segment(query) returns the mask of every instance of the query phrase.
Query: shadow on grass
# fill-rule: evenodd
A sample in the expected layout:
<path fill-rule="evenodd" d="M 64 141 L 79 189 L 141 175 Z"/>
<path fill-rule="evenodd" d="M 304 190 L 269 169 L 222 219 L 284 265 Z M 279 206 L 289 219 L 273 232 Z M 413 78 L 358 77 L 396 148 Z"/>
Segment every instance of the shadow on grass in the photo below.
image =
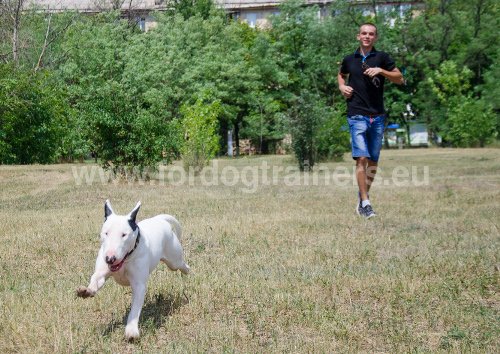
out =
<path fill-rule="evenodd" d="M 190 302 L 185 293 L 176 293 L 174 294 L 157 294 L 151 299 L 147 299 L 142 309 L 142 310 L 139 322 L 139 329 L 145 330 L 150 329 L 158 329 L 163 326 L 170 316 L 183 306 Z M 103 336 L 107 336 L 119 329 L 123 330 L 122 326 L 126 325 L 127 318 L 130 311 L 130 306 L 129 306 L 121 321 L 114 318 L 108 325 L 104 331 Z"/>

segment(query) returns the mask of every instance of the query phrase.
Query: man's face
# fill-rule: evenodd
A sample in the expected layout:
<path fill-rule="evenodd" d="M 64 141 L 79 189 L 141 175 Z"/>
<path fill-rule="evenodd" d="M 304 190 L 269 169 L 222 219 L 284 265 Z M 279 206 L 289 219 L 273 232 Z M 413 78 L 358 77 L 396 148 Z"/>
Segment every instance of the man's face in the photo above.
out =
<path fill-rule="evenodd" d="M 360 27 L 360 30 L 357 36 L 358 41 L 359 41 L 361 46 L 365 47 L 369 47 L 373 46 L 377 39 L 376 27 L 369 25 L 364 25 Z"/>

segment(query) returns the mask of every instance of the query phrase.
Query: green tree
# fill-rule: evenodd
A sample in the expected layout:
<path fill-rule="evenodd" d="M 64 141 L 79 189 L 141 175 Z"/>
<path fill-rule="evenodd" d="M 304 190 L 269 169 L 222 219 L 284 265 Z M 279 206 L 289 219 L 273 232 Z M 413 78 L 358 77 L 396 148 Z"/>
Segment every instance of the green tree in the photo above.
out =
<path fill-rule="evenodd" d="M 284 89 L 289 83 L 287 72 L 277 63 L 278 53 L 272 34 L 272 30 L 263 30 L 253 29 L 245 24 L 239 24 L 240 32 L 238 36 L 246 49 L 245 56 L 248 68 L 253 72 L 253 83 L 249 85 L 245 99 L 248 103 L 242 106 L 240 120 L 242 129 L 241 134 L 244 138 L 249 138 L 256 147 L 259 153 L 267 153 L 275 151 L 278 142 L 283 139 L 287 131 L 287 100 L 290 94 Z"/>
<path fill-rule="evenodd" d="M 219 100 L 221 104 L 221 112 L 219 119 L 221 134 L 231 128 L 239 129 L 251 106 L 253 93 L 258 85 L 259 78 L 253 65 L 251 65 L 248 46 L 243 43 L 245 36 L 249 35 L 248 27 L 239 23 L 227 23 L 226 18 L 216 13 L 206 19 L 197 15 L 186 18 L 180 15 L 158 15 L 158 25 L 156 29 L 142 35 L 134 37 L 125 55 L 124 77 L 134 97 L 138 100 L 138 104 L 156 115 L 163 115 L 167 121 L 179 116 L 181 107 L 186 104 L 190 105 L 196 103 L 197 97 L 204 96 L 208 91 L 214 100 Z"/>
<path fill-rule="evenodd" d="M 338 38 L 331 35 L 335 26 L 333 20 L 319 21 L 317 15 L 318 8 L 312 7 L 303 9 L 301 1 L 289 1 L 282 5 L 280 15 L 272 20 L 272 34 L 276 55 L 276 61 L 287 75 L 284 99 L 288 107 L 288 113 L 292 138 L 292 145 L 299 164 L 300 169 L 313 168 L 317 158 L 317 133 L 327 118 L 329 109 L 333 105 L 332 94 L 337 90 L 336 76 L 338 72 L 338 62 L 342 56 L 338 50 Z M 343 41 L 340 47 L 344 47 Z"/>
<path fill-rule="evenodd" d="M 250 139 L 257 148 L 259 153 L 265 154 L 275 152 L 277 147 L 277 143 L 281 141 L 284 137 L 287 127 L 286 115 L 283 111 L 284 105 L 269 92 L 262 90 L 255 93 L 250 105 L 250 109 L 247 116 L 243 120 L 242 136 Z"/>
<path fill-rule="evenodd" d="M 179 129 L 173 118 L 165 108 L 162 93 L 157 90 L 158 84 L 147 86 L 148 82 L 153 82 L 161 70 L 162 62 L 151 61 L 154 71 L 143 63 L 133 68 L 137 61 L 130 58 L 146 47 L 148 37 L 129 26 L 127 21 L 116 21 L 116 14 L 108 13 L 90 18 L 83 18 L 71 28 L 62 47 L 68 57 L 59 70 L 60 77 L 67 86 L 70 99 L 86 127 L 85 135 L 91 148 L 101 159 L 104 166 L 111 167 L 118 171 L 124 171 L 123 167 L 137 167 L 141 170 L 147 167 L 152 167 L 165 158 L 170 159 L 177 155 L 180 148 Z"/>
<path fill-rule="evenodd" d="M 497 98 L 500 97 L 500 86 L 497 84 L 500 80 L 500 67 L 494 62 L 484 73 L 484 84 L 478 86 L 478 90 L 481 95 L 482 100 L 489 103 L 492 107 L 493 110 L 492 115 L 490 118 L 495 123 L 496 127 L 496 135 L 498 139 L 500 132 L 500 100 Z M 500 49 L 497 48 L 497 53 L 496 57 L 500 59 Z"/>
<path fill-rule="evenodd" d="M 170 13 L 175 15 L 179 14 L 185 19 L 195 16 L 199 16 L 204 19 L 207 19 L 216 12 L 223 10 L 218 9 L 213 0 L 166 0 L 166 6 L 173 10 Z"/>
<path fill-rule="evenodd" d="M 443 0 L 427 0 L 417 16 L 409 14 L 403 20 L 396 23 L 398 32 L 393 41 L 399 44 L 399 60 L 402 64 L 408 84 L 405 101 L 411 104 L 418 117 L 427 123 L 432 134 L 446 129 L 449 116 L 439 100 L 435 98 L 435 93 L 427 78 L 433 77 L 443 62 L 450 60 L 455 63 L 459 72 L 464 68 L 469 69 L 468 80 L 469 84 L 465 92 L 461 89 L 462 94 L 469 95 L 475 99 L 480 99 L 482 95 L 488 95 L 490 86 L 485 82 L 489 77 L 484 73 L 494 73 L 494 67 L 498 59 L 498 49 L 490 44 L 495 41 L 493 28 L 498 28 L 498 4 L 493 0 L 483 0 L 475 1 L 457 0 L 453 1 Z M 491 119 L 498 122 L 498 110 Z"/>
<path fill-rule="evenodd" d="M 434 94 L 442 108 L 441 116 L 441 120 L 437 122 L 439 131 L 445 142 L 458 147 L 483 146 L 496 135 L 495 127 L 496 123 L 491 106 L 484 101 L 474 98 L 469 90 L 470 86 L 470 80 L 473 75 L 472 71 L 466 67 L 459 70 L 456 63 L 452 61 L 445 61 L 441 65 L 439 70 L 431 77 L 427 79 Z"/>

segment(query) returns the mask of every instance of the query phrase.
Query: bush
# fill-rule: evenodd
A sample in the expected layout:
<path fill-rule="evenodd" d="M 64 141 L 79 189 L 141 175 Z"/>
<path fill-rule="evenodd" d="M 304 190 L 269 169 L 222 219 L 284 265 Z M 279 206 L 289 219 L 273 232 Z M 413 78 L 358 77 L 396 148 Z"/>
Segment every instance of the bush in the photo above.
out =
<path fill-rule="evenodd" d="M 88 133 L 93 144 L 93 148 L 105 168 L 112 168 L 114 173 L 119 175 L 131 168 L 138 168 L 141 172 L 146 168 L 155 167 L 162 159 L 172 160 L 172 152 L 179 148 L 176 146 L 178 133 L 178 127 L 175 121 L 165 121 L 147 111 L 138 111 L 129 107 L 119 107 L 120 103 L 116 103 L 115 108 L 101 106 L 102 102 L 112 98 L 101 97 L 98 105 L 86 112 L 88 116 L 86 120 L 90 122 L 91 129 Z M 120 101 L 125 102 L 125 99 Z"/>
<path fill-rule="evenodd" d="M 55 85 L 45 73 L 34 74 L 29 71 L 24 71 L 9 65 L 0 65 L 0 163 L 7 164 L 51 163 L 57 160 L 60 146 L 65 134 L 68 117 L 67 115 L 68 109 L 61 90 Z"/>
<path fill-rule="evenodd" d="M 311 170 L 314 166 L 318 156 L 318 147 L 317 142 L 319 129 L 324 125 L 329 109 L 321 100 L 319 96 L 304 89 L 292 105 L 290 112 L 290 129 L 292 137 L 292 147 L 299 164 L 300 171 Z"/>
<path fill-rule="evenodd" d="M 323 160 L 341 160 L 345 152 L 350 151 L 350 138 L 349 131 L 347 128 L 345 109 L 335 109 L 330 111 L 327 117 L 319 129 L 317 138 L 318 152 L 318 159 Z"/>
<path fill-rule="evenodd" d="M 466 67 L 459 70 L 457 64 L 452 61 L 445 61 L 440 66 L 439 70 L 434 73 L 428 80 L 428 81 L 442 108 L 444 115 L 441 119 L 436 119 L 439 125 L 439 132 L 446 143 L 456 147 L 464 147 L 483 146 L 496 136 L 497 115 L 493 111 L 492 106 L 484 100 L 475 98 L 467 91 L 470 86 L 470 79 L 472 72 Z"/>
<path fill-rule="evenodd" d="M 68 108 L 68 120 L 65 129 L 65 133 L 63 136 L 57 151 L 57 156 L 61 162 L 83 161 L 88 156 L 90 151 L 90 143 L 86 137 L 86 122 L 80 119 L 76 110 Z"/>
<path fill-rule="evenodd" d="M 204 104 L 202 99 L 198 99 L 194 105 L 184 105 L 181 110 L 184 117 L 181 124 L 184 128 L 184 134 L 185 140 L 181 150 L 181 154 L 184 166 L 187 170 L 190 166 L 195 169 L 195 172 L 199 172 L 217 154 L 219 147 L 219 136 L 217 135 L 218 123 L 218 118 L 222 111 L 220 101 L 215 101 L 209 104 Z"/>
<path fill-rule="evenodd" d="M 447 121 L 442 133 L 445 140 L 453 146 L 458 147 L 483 147 L 494 139 L 497 133 L 496 128 L 496 116 L 489 104 L 483 100 L 478 100 L 468 97 L 454 107 L 451 107 L 449 113 Z"/>

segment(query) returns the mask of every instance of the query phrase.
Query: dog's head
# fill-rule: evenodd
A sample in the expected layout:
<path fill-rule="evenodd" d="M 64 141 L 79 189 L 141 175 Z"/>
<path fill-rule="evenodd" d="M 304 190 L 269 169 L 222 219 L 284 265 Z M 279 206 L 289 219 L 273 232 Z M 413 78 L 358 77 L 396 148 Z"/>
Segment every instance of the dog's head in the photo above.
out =
<path fill-rule="evenodd" d="M 111 271 L 118 271 L 124 264 L 125 258 L 130 251 L 134 249 L 139 230 L 136 221 L 137 214 L 140 208 L 141 204 L 139 201 L 134 208 L 129 214 L 124 216 L 115 214 L 109 200 L 106 200 L 105 205 L 105 219 L 100 233 L 103 250 L 103 256 Z"/>

